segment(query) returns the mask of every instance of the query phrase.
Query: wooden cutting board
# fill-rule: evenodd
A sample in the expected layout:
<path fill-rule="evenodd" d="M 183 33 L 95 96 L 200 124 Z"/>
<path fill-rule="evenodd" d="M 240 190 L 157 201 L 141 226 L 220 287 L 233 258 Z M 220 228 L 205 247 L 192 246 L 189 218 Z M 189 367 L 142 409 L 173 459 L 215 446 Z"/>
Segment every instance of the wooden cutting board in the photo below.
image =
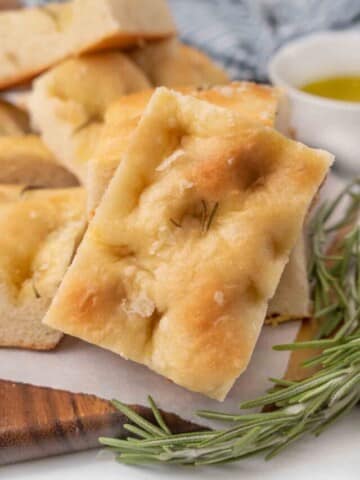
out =
<path fill-rule="evenodd" d="M 26 384 L 0 380 L 0 465 L 73 452 L 99 447 L 98 436 L 112 436 L 123 437 L 126 433 L 122 425 L 130 422 L 107 401 L 92 395 L 74 393 Z M 199 426 L 183 420 L 176 415 L 164 413 L 164 417 L 172 431 L 180 433 L 198 430 Z M 136 411 L 150 420 L 154 420 L 150 409 L 140 406 L 132 406 Z"/>

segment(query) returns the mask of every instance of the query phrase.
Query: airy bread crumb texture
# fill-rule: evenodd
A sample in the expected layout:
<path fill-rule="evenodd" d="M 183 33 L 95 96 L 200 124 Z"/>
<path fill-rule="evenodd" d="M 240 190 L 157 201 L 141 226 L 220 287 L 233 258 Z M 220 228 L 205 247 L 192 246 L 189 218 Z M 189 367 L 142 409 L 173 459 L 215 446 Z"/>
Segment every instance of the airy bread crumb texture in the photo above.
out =
<path fill-rule="evenodd" d="M 56 189 L 51 190 L 30 188 L 25 186 L 0 186 L 0 230 L 6 233 L 0 236 L 0 346 L 15 347 L 39 350 L 49 350 L 55 347 L 62 337 L 62 333 L 44 325 L 41 322 L 64 275 L 75 254 L 85 228 L 85 191 L 80 188 Z"/>

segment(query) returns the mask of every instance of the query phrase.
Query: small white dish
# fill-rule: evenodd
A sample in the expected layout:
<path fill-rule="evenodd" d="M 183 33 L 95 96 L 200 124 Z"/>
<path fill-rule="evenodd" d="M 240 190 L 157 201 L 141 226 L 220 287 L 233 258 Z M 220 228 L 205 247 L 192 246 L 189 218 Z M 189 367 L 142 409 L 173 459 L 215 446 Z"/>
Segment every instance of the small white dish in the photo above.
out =
<path fill-rule="evenodd" d="M 341 32 L 325 32 L 311 35 L 289 43 L 278 51 L 271 60 L 268 67 L 270 78 L 273 84 L 284 89 L 289 99 L 291 108 L 290 122 L 297 139 L 311 146 L 324 148 L 337 156 L 337 165 L 352 174 L 360 173 L 360 102 L 347 102 L 329 99 L 309 94 L 299 90 L 307 83 L 329 77 L 342 75 L 360 75 L 360 32 L 343 31 Z"/>

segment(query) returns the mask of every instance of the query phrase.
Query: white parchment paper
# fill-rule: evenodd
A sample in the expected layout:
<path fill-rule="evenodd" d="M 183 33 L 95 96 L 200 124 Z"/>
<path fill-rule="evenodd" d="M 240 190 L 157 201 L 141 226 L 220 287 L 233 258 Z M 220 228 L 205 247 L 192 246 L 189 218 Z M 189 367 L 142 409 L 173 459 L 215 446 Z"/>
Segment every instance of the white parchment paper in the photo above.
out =
<path fill-rule="evenodd" d="M 283 376 L 289 353 L 272 351 L 273 344 L 293 341 L 299 324 L 294 322 L 277 327 L 264 327 L 249 368 L 243 376 L 238 380 L 224 403 L 211 400 L 199 394 L 192 393 L 144 367 L 133 362 L 124 360 L 120 356 L 73 338 L 66 337 L 56 351 L 48 352 L 32 352 L 13 349 L 0 349 L 0 378 L 80 392 L 94 394 L 108 399 L 117 398 L 127 403 L 146 404 L 147 395 L 150 393 L 164 410 L 175 412 L 185 418 L 194 420 L 193 411 L 200 408 L 223 409 L 236 412 L 239 402 L 263 392 L 267 385 L 267 377 L 272 376 Z"/>
<path fill-rule="evenodd" d="M 225 401 L 221 403 L 191 392 L 152 372 L 145 367 L 123 359 L 115 354 L 73 338 L 67 336 L 54 352 L 35 352 L 12 349 L 0 349 L 0 378 L 15 381 L 97 395 L 106 399 L 117 398 L 127 403 L 145 405 L 148 393 L 153 396 L 161 408 L 178 414 L 187 419 L 196 420 L 194 413 L 197 409 L 215 409 L 232 412 L 237 411 L 240 402 L 262 394 L 269 385 L 268 377 L 281 377 L 285 371 L 290 353 L 272 351 L 272 345 L 293 342 L 299 327 L 299 322 L 291 322 L 277 327 L 264 327 L 247 371 L 238 380 Z M 343 183 L 333 177 L 327 182 L 325 193 L 333 195 Z M 202 419 L 201 424 L 212 424 Z"/>

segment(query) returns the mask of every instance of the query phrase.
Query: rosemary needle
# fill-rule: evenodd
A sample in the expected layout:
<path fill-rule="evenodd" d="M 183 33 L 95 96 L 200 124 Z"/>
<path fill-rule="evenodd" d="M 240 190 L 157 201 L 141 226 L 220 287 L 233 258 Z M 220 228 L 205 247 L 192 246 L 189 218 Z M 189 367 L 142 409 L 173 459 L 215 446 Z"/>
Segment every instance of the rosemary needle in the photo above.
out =
<path fill-rule="evenodd" d="M 353 408 L 360 400 L 360 229 L 358 222 L 360 207 L 360 180 L 356 179 L 344 189 L 334 201 L 321 206 L 311 225 L 312 258 L 310 264 L 310 280 L 315 309 L 314 316 L 322 319 L 322 327 L 313 341 L 276 346 L 275 350 L 294 350 L 304 348 L 322 349 L 321 353 L 304 364 L 320 367 L 317 372 L 302 381 L 286 381 L 279 379 L 271 379 L 274 386 L 267 394 L 243 404 L 241 409 L 270 406 L 274 407 L 273 411 L 247 414 L 204 411 L 198 412 L 199 416 L 224 421 L 224 429 L 178 434 L 171 433 L 153 399 L 149 398 L 150 405 L 158 425 L 154 425 L 120 402 L 114 402 L 115 406 L 133 422 L 133 426 L 126 426 L 129 432 L 137 436 L 121 440 L 106 438 L 99 439 L 102 444 L 110 447 L 115 453 L 118 461 L 128 464 L 145 464 L 160 463 L 190 465 L 215 465 L 238 461 L 251 455 L 265 452 L 268 460 L 308 433 L 318 435 Z M 205 231 L 209 228 L 218 208 L 216 203 L 209 213 L 206 203 L 203 207 L 203 225 Z M 342 203 L 347 201 L 347 207 L 340 221 L 333 222 L 334 215 Z M 335 254 L 327 254 L 329 245 L 335 238 L 336 242 Z"/>
<path fill-rule="evenodd" d="M 205 226 L 205 231 L 207 232 L 210 228 L 217 211 L 220 203 L 216 202 L 213 207 L 210 213 Z"/>

